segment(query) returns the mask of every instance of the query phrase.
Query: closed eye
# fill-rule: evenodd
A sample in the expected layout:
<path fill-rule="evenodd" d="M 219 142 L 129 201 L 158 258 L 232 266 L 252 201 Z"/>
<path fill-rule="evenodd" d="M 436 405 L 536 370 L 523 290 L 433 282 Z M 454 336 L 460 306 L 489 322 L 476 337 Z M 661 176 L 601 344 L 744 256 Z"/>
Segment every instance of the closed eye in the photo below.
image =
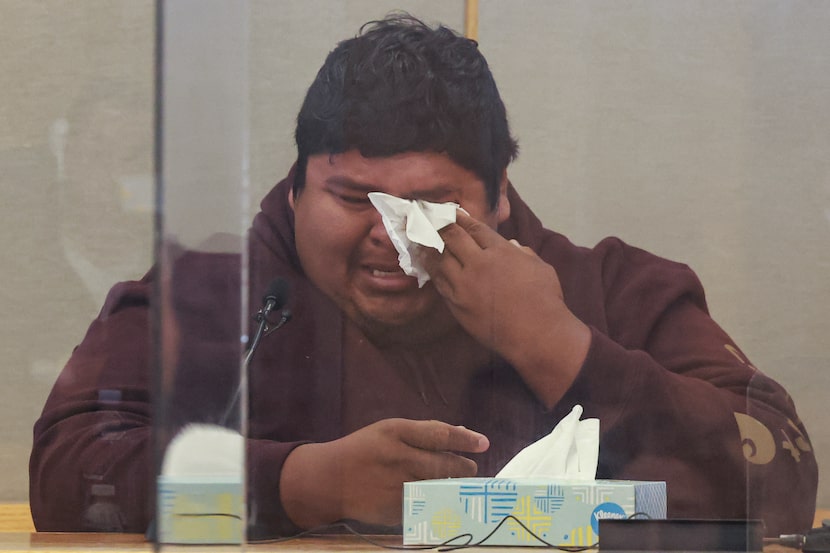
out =
<path fill-rule="evenodd" d="M 336 198 L 343 203 L 356 206 L 369 205 L 369 200 L 367 194 L 359 194 L 357 195 L 332 193 Z"/>

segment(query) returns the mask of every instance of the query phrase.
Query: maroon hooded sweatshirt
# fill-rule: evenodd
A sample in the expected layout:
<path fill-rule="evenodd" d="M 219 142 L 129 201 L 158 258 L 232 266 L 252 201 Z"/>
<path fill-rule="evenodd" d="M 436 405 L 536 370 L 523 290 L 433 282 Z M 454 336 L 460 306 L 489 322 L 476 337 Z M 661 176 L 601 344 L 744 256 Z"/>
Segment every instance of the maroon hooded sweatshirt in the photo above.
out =
<path fill-rule="evenodd" d="M 261 342 L 249 372 L 248 468 L 249 536 L 289 535 L 299 530 L 287 517 L 279 500 L 279 474 L 285 458 L 298 444 L 333 440 L 383 418 L 437 419 L 471 428 L 488 436 L 491 448 L 474 456 L 481 476 L 493 475 L 520 449 L 549 432 L 576 403 L 584 407 L 584 417 L 599 417 L 601 433 L 597 478 L 666 480 L 669 517 L 718 518 L 763 518 L 768 535 L 802 531 L 812 526 L 817 486 L 817 467 L 805 430 L 785 389 L 756 369 L 708 313 L 701 284 L 691 270 L 609 237 L 592 249 L 574 246 L 563 236 L 546 229 L 511 187 L 511 215 L 498 232 L 528 246 L 557 270 L 568 308 L 592 329 L 592 345 L 576 380 L 554 409 L 546 410 L 510 365 L 473 343 L 470 354 L 486 360 L 469 379 L 443 390 L 440 375 L 452 370 L 452 360 L 425 367 L 406 365 L 373 345 L 303 274 L 294 244 L 293 213 L 287 201 L 291 175 L 266 196 L 250 232 L 250 304 L 255 311 L 268 284 L 278 275 L 290 281 L 293 321 Z M 154 418 L 152 316 L 158 271 L 152 270 L 142 280 L 117 284 L 58 379 L 35 426 L 30 466 L 30 501 L 35 525 L 39 531 L 145 531 L 153 516 L 154 462 L 151 433 Z M 164 417 L 172 425 L 193 421 L 216 422 L 234 401 L 239 362 L 240 255 L 183 252 L 172 265 L 170 290 L 178 342 L 175 378 L 166 384 Z"/>

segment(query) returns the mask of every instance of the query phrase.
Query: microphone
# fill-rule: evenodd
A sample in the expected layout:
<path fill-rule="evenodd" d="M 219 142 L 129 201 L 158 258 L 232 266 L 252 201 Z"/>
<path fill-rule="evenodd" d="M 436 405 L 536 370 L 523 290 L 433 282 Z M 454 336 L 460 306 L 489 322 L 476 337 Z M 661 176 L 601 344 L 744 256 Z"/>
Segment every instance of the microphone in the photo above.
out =
<path fill-rule="evenodd" d="M 252 318 L 259 323 L 259 325 L 253 339 L 250 343 L 245 360 L 244 369 L 247 370 L 254 353 L 263 337 L 275 331 L 288 322 L 291 318 L 291 311 L 286 308 L 282 309 L 280 320 L 275 323 L 268 318 L 274 310 L 282 308 L 287 303 L 290 292 L 290 285 L 284 278 L 276 277 L 269 285 L 263 298 L 263 307 Z"/>
<path fill-rule="evenodd" d="M 253 339 L 250 341 L 242 367 L 244 373 L 231 401 L 220 420 L 222 426 L 226 425 L 233 411 L 237 407 L 243 387 L 243 383 L 247 381 L 247 372 L 254 354 L 262 338 L 275 331 L 290 321 L 292 315 L 290 310 L 282 307 L 287 303 L 290 293 L 290 284 L 284 279 L 278 276 L 269 285 L 263 298 L 263 307 L 251 317 L 259 323 Z M 282 308 L 280 320 L 275 323 L 268 318 L 273 311 Z"/>
<path fill-rule="evenodd" d="M 262 319 L 267 319 L 268 315 L 274 310 L 282 308 L 287 302 L 290 291 L 290 287 L 287 281 L 280 277 L 276 277 L 269 285 L 263 298 L 263 307 L 253 318 L 259 322 L 262 322 Z M 290 319 L 290 310 L 288 316 Z"/>

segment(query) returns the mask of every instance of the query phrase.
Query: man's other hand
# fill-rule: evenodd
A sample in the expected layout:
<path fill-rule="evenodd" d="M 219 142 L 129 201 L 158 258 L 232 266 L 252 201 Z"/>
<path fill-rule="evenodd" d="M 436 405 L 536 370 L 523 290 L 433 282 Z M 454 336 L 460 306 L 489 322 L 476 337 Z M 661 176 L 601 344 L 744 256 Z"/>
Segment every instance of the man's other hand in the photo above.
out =
<path fill-rule="evenodd" d="M 403 419 L 385 419 L 332 442 L 308 444 L 297 447 L 286 459 L 281 474 L 281 498 L 287 514 L 299 526 L 308 528 L 342 519 L 353 519 L 372 524 L 393 525 L 401 522 L 403 482 L 436 478 L 476 476 L 477 463 L 457 453 L 481 453 L 490 446 L 485 436 L 460 426 L 455 426 L 438 421 L 419 421 Z"/>
<path fill-rule="evenodd" d="M 581 367 L 590 345 L 590 329 L 572 314 L 565 304 L 562 289 L 556 270 L 537 256 L 531 249 L 505 239 L 489 226 L 459 211 L 456 224 L 449 225 L 440 231 L 446 247 L 442 255 L 430 248 L 422 248 L 422 259 L 436 288 L 461 326 L 484 346 L 500 355 L 513 365 L 540 400 L 548 407 L 553 406 L 570 385 Z"/>

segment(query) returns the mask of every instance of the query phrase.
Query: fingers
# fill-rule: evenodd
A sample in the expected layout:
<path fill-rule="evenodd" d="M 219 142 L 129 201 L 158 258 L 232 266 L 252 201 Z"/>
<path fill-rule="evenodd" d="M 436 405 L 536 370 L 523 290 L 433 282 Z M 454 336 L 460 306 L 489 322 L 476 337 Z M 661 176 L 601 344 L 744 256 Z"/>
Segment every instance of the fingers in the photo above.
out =
<path fill-rule="evenodd" d="M 438 452 L 414 449 L 411 459 L 410 469 L 410 480 L 421 480 L 443 478 L 459 478 L 477 476 L 477 465 L 474 461 L 463 456 L 448 452 Z"/>
<path fill-rule="evenodd" d="M 518 241 L 514 239 L 510 239 L 509 242 L 515 246 L 521 251 L 529 255 L 533 256 L 537 255 L 535 253 L 530 247 L 521 245 Z"/>
<path fill-rule="evenodd" d="M 456 451 L 472 453 L 483 452 L 489 447 L 489 441 L 484 435 L 461 426 L 456 426 L 438 421 L 418 421 L 404 420 L 400 438 L 412 448 L 409 452 L 411 477 L 416 480 L 439 478 L 454 478 L 476 476 L 478 467 L 474 461 L 452 452 Z"/>
<path fill-rule="evenodd" d="M 435 283 L 441 287 L 444 294 L 449 293 L 455 279 L 465 266 L 475 260 L 482 250 L 496 246 L 505 240 L 498 233 L 485 224 L 458 210 L 456 223 L 448 225 L 439 231 L 445 245 L 444 252 L 440 253 L 430 248 L 421 248 L 418 254 L 430 275 L 437 274 L 440 278 Z"/>
<path fill-rule="evenodd" d="M 445 253 L 449 253 L 458 263 L 462 268 L 466 263 L 465 262 L 482 251 L 491 248 L 502 246 L 505 240 L 497 231 L 486 224 L 473 218 L 459 209 L 456 222 L 441 229 L 440 233 L 445 245 Z M 524 253 L 535 255 L 531 249 L 522 245 L 514 239 L 509 241 Z M 433 255 L 431 260 L 436 263 L 440 255 Z"/>
<path fill-rule="evenodd" d="M 515 255 L 507 240 L 486 224 L 471 217 L 465 213 L 458 211 L 456 224 L 449 225 L 440 231 L 445 247 L 444 253 L 440 253 L 431 248 L 420 248 L 417 254 L 433 281 L 439 293 L 446 298 L 455 298 L 458 292 L 466 290 L 465 278 L 479 278 L 483 274 L 482 270 L 486 265 L 495 263 L 507 267 L 511 266 L 510 256 Z M 527 257 L 537 257 L 532 249 L 522 245 L 514 239 L 508 241 Z M 524 263 L 524 259 L 515 259 L 515 262 Z"/>
<path fill-rule="evenodd" d="M 456 223 L 444 227 L 440 232 L 446 249 L 463 263 L 464 258 L 481 250 L 496 246 L 504 240 L 495 230 L 459 210 L 457 214 Z"/>
<path fill-rule="evenodd" d="M 453 451 L 475 453 L 486 451 L 489 446 L 489 441 L 486 436 L 461 426 L 456 426 L 438 421 L 418 421 L 401 419 L 400 439 L 406 444 L 416 448 L 434 451 Z"/>
<path fill-rule="evenodd" d="M 456 225 L 462 229 L 474 239 L 481 249 L 485 249 L 492 246 L 500 243 L 504 240 L 493 228 L 482 222 L 461 211 L 457 211 Z"/>

